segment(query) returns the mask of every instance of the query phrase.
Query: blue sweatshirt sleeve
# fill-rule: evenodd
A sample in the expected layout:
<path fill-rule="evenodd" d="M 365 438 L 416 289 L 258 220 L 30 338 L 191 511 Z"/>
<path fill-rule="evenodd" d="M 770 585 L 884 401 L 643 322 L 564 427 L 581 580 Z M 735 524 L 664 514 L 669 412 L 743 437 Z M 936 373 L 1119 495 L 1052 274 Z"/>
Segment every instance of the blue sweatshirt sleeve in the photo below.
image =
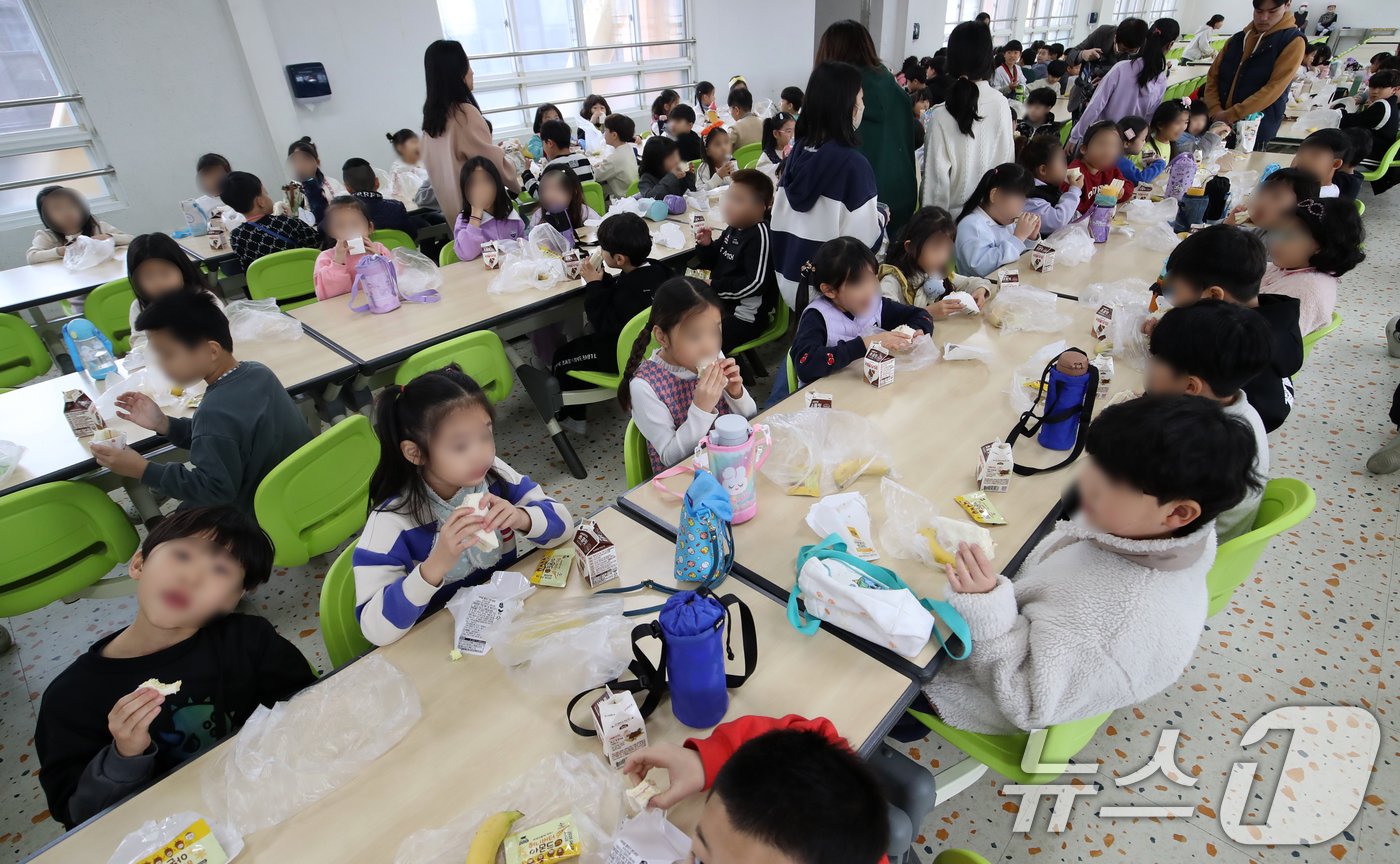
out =
<path fill-rule="evenodd" d="M 1120 156 L 1117 164 L 1120 172 L 1124 178 L 1136 184 L 1149 183 L 1162 173 L 1167 164 L 1167 160 L 1158 159 L 1139 168 L 1128 156 Z"/>
<path fill-rule="evenodd" d="M 1048 236 L 1071 222 L 1076 218 L 1082 191 L 1076 187 L 1071 187 L 1061 195 L 1059 201 L 1054 206 L 1042 198 L 1028 198 L 1025 210 L 1041 217 L 1041 237 Z"/>

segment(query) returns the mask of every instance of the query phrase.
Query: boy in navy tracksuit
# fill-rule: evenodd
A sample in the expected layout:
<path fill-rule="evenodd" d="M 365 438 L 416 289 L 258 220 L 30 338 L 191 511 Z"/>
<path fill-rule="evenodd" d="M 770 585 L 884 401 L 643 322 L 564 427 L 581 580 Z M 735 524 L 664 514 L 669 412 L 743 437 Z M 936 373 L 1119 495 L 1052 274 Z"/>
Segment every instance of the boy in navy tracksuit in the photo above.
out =
<path fill-rule="evenodd" d="M 402 231 L 413 237 L 427 224 L 423 221 L 410 216 L 402 202 L 385 198 L 378 190 L 379 182 L 369 162 L 361 158 L 353 158 L 346 161 L 342 167 L 342 178 L 348 192 L 362 201 L 366 208 L 370 221 L 375 229 L 392 229 Z"/>
<path fill-rule="evenodd" d="M 724 305 L 722 347 L 726 352 L 759 336 L 768 326 L 779 299 L 776 274 L 771 253 L 770 230 L 765 220 L 773 199 L 773 183 L 765 174 L 755 169 L 743 169 L 733 173 L 729 192 L 725 195 L 723 216 L 728 226 L 716 241 L 710 228 L 699 229 L 696 236 L 699 266 L 710 271 L 710 284 Z"/>

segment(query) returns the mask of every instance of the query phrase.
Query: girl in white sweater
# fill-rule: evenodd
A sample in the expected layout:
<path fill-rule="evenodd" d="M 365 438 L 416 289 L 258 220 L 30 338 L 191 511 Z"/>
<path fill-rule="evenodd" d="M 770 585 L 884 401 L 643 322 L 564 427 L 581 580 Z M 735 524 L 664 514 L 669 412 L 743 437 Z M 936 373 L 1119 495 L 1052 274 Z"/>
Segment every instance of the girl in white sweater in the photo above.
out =
<path fill-rule="evenodd" d="M 101 240 L 112 238 L 118 248 L 131 243 L 132 236 L 122 232 L 111 224 L 93 217 L 87 203 L 81 194 L 70 188 L 54 185 L 45 187 L 36 195 L 36 207 L 43 227 L 36 231 L 26 255 L 26 263 L 35 264 L 64 258 L 71 244 L 81 235 Z"/>
<path fill-rule="evenodd" d="M 1193 656 L 1203 628 L 1208 602 L 1206 575 L 1216 557 L 1215 517 L 1238 503 L 1262 482 L 1253 472 L 1255 433 L 1211 400 L 1190 396 L 1145 396 L 1104 410 L 1086 433 L 1087 460 L 1078 478 L 1079 511 L 1071 521 L 1062 522 L 1027 556 L 1014 583 L 996 571 L 979 547 L 959 544 L 956 565 L 946 565 L 949 599 L 966 620 L 973 644 L 969 659 L 947 665 L 923 690 L 945 723 L 972 731 L 1005 734 L 1074 721 L 1142 702 L 1176 682 Z"/>
<path fill-rule="evenodd" d="M 983 175 L 996 165 L 1014 161 L 1013 122 L 1009 103 L 988 81 L 993 61 L 991 38 L 986 26 L 964 21 L 955 28 L 949 38 L 946 59 L 947 76 L 951 79 L 946 103 L 933 108 L 925 141 L 922 201 L 925 206 L 937 206 L 950 211 L 960 210 Z"/>

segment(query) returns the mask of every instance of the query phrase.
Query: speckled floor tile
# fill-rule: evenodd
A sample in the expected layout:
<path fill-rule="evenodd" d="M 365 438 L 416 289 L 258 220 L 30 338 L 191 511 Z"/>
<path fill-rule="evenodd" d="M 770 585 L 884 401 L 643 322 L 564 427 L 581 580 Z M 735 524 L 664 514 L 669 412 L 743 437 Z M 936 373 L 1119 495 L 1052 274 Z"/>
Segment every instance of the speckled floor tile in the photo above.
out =
<path fill-rule="evenodd" d="M 921 828 L 916 844 L 927 861 L 943 848 L 961 848 L 975 851 L 994 861 L 1005 847 L 1014 821 L 1014 803 L 999 793 L 1006 779 L 989 771 L 974 784 L 930 815 Z M 947 769 L 967 757 L 938 735 L 930 733 L 926 739 L 909 744 L 889 743 L 935 773 Z"/>

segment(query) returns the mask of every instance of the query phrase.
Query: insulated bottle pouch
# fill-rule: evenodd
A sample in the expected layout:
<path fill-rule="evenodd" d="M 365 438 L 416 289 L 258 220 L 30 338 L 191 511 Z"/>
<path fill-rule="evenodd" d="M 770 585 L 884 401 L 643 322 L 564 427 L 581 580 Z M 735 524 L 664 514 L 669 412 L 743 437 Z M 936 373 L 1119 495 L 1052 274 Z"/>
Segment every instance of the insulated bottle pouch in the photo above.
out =
<path fill-rule="evenodd" d="M 1083 450 L 1085 435 L 1092 415 L 1098 383 L 1098 369 L 1088 362 L 1087 353 L 1077 348 L 1069 348 L 1048 364 L 1042 374 L 1032 407 L 1023 413 L 1004 440 L 1013 446 L 1018 437 L 1049 433 L 1049 443 L 1043 436 L 1041 444 L 1054 449 L 1071 449 L 1070 455 L 1057 464 L 1042 468 L 1024 465 L 1018 456 L 1012 471 L 1024 476 L 1061 469 L 1076 460 Z M 1043 398 L 1046 404 L 1040 415 L 1035 415 Z"/>

